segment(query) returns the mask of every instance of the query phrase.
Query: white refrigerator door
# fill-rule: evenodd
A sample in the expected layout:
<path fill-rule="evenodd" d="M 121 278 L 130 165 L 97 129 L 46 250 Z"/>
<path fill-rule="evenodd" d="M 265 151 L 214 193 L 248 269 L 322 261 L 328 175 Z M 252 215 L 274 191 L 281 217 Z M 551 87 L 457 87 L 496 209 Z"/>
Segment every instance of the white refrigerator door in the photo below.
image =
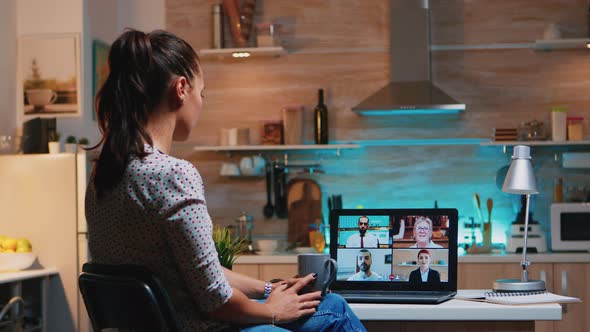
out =
<path fill-rule="evenodd" d="M 77 278 L 78 274 L 77 227 L 77 183 L 75 154 L 50 154 L 25 155 L 0 155 L 0 234 L 17 238 L 24 237 L 29 239 L 37 256 L 37 260 L 33 267 L 53 267 L 59 269 L 59 277 L 51 279 L 48 301 L 48 331 L 68 332 L 77 330 L 78 302 Z"/>

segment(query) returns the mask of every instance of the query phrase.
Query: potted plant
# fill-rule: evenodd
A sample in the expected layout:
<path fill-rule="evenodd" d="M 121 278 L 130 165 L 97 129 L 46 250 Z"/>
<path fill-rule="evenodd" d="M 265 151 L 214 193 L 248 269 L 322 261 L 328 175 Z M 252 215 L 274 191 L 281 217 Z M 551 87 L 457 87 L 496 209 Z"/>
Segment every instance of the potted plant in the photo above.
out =
<path fill-rule="evenodd" d="M 89 144 L 89 140 L 87 138 L 83 137 L 81 138 L 80 138 L 78 142 L 78 146 L 80 147 L 79 152 L 84 152 L 87 150 L 83 149 Z"/>
<path fill-rule="evenodd" d="M 218 226 L 220 225 L 215 225 L 213 231 L 213 238 L 221 265 L 231 270 L 234 262 L 240 254 L 247 251 L 248 246 L 246 238 L 240 237 L 233 237 L 229 228 Z"/>
<path fill-rule="evenodd" d="M 50 131 L 48 134 L 48 149 L 50 154 L 55 154 L 60 153 L 60 142 L 59 142 L 61 134 L 59 132 L 55 131 Z"/>
<path fill-rule="evenodd" d="M 70 136 L 67 137 L 65 142 L 64 147 L 66 153 L 76 153 L 77 151 L 77 140 L 75 136 L 70 135 Z"/>

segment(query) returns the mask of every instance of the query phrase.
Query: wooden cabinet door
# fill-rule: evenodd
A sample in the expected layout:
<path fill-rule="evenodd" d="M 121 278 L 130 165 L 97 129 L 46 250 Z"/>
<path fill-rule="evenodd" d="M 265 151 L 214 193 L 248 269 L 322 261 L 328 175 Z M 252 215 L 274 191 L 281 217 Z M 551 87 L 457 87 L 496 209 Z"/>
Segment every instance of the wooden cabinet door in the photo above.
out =
<path fill-rule="evenodd" d="M 491 264 L 483 263 L 462 263 L 458 265 L 458 289 L 492 289 L 493 283 L 496 279 L 506 279 L 510 278 L 519 279 L 521 276 L 522 267 L 517 263 L 495 263 Z M 549 291 L 552 291 L 553 279 L 553 268 L 552 264 L 533 264 L 528 269 L 530 279 L 544 280 Z M 554 332 L 554 321 L 535 321 L 535 332 Z"/>
<path fill-rule="evenodd" d="M 590 301 L 590 264 L 578 263 L 572 263 L 570 264 L 554 264 L 554 293 L 564 295 L 577 297 L 582 299 L 583 303 L 578 303 L 563 305 L 563 316 L 562 320 L 554 323 L 555 327 L 555 331 L 567 331 L 590 332 L 590 305 L 588 301 Z"/>
<path fill-rule="evenodd" d="M 294 277 L 297 273 L 297 264 L 262 264 L 258 266 L 260 267 L 259 272 L 260 279 L 265 281 L 277 278 L 284 279 L 288 279 Z"/>
<path fill-rule="evenodd" d="M 491 264 L 485 263 L 462 263 L 458 265 L 458 289 L 492 289 L 494 280 L 506 278 L 520 279 L 522 269 L 518 263 L 495 263 Z M 536 279 L 545 280 L 548 290 L 552 291 L 553 280 L 552 273 L 553 269 L 552 264 L 537 264 L 533 263 L 528 270 L 530 279 Z"/>
<path fill-rule="evenodd" d="M 232 271 L 239 273 L 258 279 L 260 279 L 259 274 L 259 265 L 257 264 L 234 264 L 232 268 Z"/>

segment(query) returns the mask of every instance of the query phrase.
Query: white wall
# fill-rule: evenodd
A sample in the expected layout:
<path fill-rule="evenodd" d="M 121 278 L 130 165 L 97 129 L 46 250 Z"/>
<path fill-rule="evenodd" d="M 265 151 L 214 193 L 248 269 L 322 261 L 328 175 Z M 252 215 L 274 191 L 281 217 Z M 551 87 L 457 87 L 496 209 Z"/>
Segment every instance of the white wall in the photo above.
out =
<path fill-rule="evenodd" d="M 70 118 L 58 119 L 58 128 L 63 137 L 71 135 L 88 137 L 92 143 L 97 143 L 99 136 L 96 123 L 93 119 L 92 62 L 92 42 L 94 38 L 110 43 L 127 27 L 148 31 L 165 28 L 165 0 L 0 0 L 0 43 L 5 46 L 0 54 L 0 88 L 0 135 L 14 135 L 21 121 L 17 116 L 17 72 L 17 39 L 19 35 L 59 33 L 79 33 L 81 44 L 81 101 L 82 109 L 80 118 Z"/>
<path fill-rule="evenodd" d="M 121 31 L 128 27 L 147 32 L 156 29 L 165 29 L 165 0 L 127 0 L 118 2 L 118 30 Z"/>
<path fill-rule="evenodd" d="M 2 0 L 0 3 L 0 44 L 3 45 L 0 54 L 0 84 L 0 135 L 15 135 L 16 127 L 16 104 L 15 100 L 16 92 L 16 31 L 17 27 L 16 18 L 16 0 Z"/>

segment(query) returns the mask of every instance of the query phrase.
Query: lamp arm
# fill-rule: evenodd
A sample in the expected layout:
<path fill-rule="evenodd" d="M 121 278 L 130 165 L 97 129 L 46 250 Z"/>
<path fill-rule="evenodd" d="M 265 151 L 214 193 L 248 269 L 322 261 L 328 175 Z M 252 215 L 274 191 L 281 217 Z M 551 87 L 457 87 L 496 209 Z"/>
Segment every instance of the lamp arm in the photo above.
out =
<path fill-rule="evenodd" d="M 526 194 L 525 213 L 525 220 L 524 239 L 524 243 L 522 259 L 521 264 L 523 269 L 521 281 L 526 282 L 528 281 L 528 274 L 527 267 L 531 264 L 527 260 L 528 235 L 529 215 L 530 194 Z"/>

